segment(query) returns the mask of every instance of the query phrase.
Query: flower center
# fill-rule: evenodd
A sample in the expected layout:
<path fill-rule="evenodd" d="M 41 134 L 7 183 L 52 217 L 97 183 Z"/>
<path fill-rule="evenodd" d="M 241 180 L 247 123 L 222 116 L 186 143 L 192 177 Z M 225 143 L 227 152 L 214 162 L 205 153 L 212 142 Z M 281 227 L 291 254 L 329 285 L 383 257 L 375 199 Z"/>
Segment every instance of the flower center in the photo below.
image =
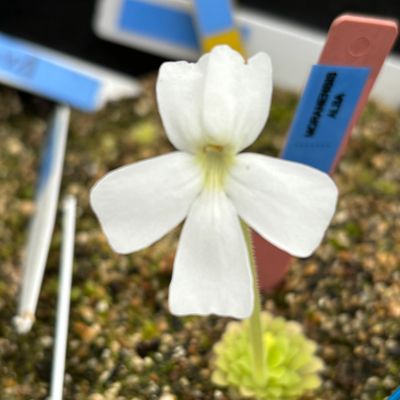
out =
<path fill-rule="evenodd" d="M 234 152 L 225 146 L 211 144 L 207 144 L 201 148 L 197 156 L 198 161 L 203 173 L 203 180 L 204 188 L 211 190 L 222 190 L 224 186 L 226 176 L 234 162 Z"/>

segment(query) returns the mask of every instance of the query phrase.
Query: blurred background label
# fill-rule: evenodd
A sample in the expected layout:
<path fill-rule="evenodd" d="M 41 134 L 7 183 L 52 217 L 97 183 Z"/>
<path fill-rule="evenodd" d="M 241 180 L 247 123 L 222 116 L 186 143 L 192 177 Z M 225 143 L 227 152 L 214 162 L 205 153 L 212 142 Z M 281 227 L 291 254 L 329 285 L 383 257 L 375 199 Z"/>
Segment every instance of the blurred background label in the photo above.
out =
<path fill-rule="evenodd" d="M 61 102 L 70 104 L 85 111 L 91 111 L 97 108 L 99 94 L 101 85 L 100 81 L 76 69 L 72 64 L 59 59 L 53 58 L 44 52 L 34 48 L 30 45 L 0 34 L 0 80 L 7 84 L 18 87 Z"/>

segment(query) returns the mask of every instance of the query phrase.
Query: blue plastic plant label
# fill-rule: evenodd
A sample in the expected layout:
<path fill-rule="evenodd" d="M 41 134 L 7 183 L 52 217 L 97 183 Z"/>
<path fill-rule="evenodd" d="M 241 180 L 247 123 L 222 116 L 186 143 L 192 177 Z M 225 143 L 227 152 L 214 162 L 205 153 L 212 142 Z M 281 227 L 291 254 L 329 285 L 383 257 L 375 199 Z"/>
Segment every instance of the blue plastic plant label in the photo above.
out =
<path fill-rule="evenodd" d="M 202 35 L 207 36 L 212 36 L 231 30 L 234 26 L 230 0 L 195 0 L 197 22 L 198 22 Z"/>
<path fill-rule="evenodd" d="M 249 36 L 249 29 L 240 28 L 240 36 L 235 27 L 231 5 L 229 0 L 196 0 L 193 4 L 193 9 L 189 2 L 157 0 L 121 0 L 117 2 L 102 0 L 96 15 L 96 29 L 103 35 L 117 37 L 124 43 L 132 44 L 147 51 L 153 51 L 172 57 L 193 59 L 197 58 L 205 40 L 218 40 L 231 45 L 231 47 L 236 48 L 237 37 L 243 36 L 245 38 Z"/>
<path fill-rule="evenodd" d="M 294 118 L 282 156 L 285 159 L 309 165 L 325 172 L 329 172 L 334 162 L 366 83 L 370 72 L 369 68 L 319 65 L 314 65 L 312 71 Z"/>
<path fill-rule="evenodd" d="M 194 8 L 197 28 L 201 41 L 203 53 L 211 51 L 214 46 L 221 44 L 227 44 L 232 48 L 245 55 L 245 50 L 243 45 L 240 31 L 236 27 L 234 21 L 231 0 L 220 0 L 216 2 L 215 0 L 194 0 Z"/>
<path fill-rule="evenodd" d="M 99 102 L 99 93 L 101 86 L 100 81 L 79 70 L 73 68 L 71 64 L 59 59 L 52 57 L 48 57 L 37 48 L 26 43 L 8 37 L 0 34 L 0 81 L 16 86 L 24 90 L 30 91 L 59 102 L 69 104 L 85 111 L 91 111 L 95 110 Z"/>
<path fill-rule="evenodd" d="M 400 386 L 389 398 L 388 400 L 400 400 Z"/>
<path fill-rule="evenodd" d="M 170 6 L 139 0 L 124 0 L 121 6 L 118 23 L 119 29 L 128 33 L 139 35 L 143 37 L 157 40 L 167 42 L 174 45 L 181 46 L 198 51 L 199 46 L 194 27 L 191 12 Z"/>

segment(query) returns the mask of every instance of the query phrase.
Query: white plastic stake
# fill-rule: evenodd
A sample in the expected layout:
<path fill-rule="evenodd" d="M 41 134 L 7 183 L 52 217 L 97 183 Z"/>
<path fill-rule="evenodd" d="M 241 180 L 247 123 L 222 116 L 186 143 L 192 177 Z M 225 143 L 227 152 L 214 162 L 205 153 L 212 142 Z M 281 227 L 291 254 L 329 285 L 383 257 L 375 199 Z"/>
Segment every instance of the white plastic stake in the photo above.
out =
<path fill-rule="evenodd" d="M 21 290 L 18 307 L 18 313 L 13 321 L 18 333 L 23 334 L 29 332 L 34 322 L 36 309 L 52 236 L 56 215 L 67 139 L 70 111 L 67 106 L 57 105 L 54 112 L 53 117 L 48 129 L 47 147 L 43 157 L 36 197 L 36 211 L 31 222 L 23 268 Z"/>
<path fill-rule="evenodd" d="M 67 345 L 70 304 L 70 297 L 73 267 L 75 232 L 76 206 L 76 198 L 73 196 L 67 196 L 63 203 L 63 223 L 62 242 L 60 264 L 60 272 L 59 287 L 57 311 L 53 361 L 52 367 L 51 390 L 49 400 L 62 400 L 63 394 L 63 389 L 66 351 Z"/>

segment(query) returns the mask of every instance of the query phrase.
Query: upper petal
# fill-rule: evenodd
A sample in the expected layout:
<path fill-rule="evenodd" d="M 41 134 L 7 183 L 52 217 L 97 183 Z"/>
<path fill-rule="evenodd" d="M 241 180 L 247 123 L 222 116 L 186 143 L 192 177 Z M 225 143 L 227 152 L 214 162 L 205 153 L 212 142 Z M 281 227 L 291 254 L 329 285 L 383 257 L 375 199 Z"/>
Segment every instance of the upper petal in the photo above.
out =
<path fill-rule="evenodd" d="M 337 198 L 337 189 L 331 178 L 323 172 L 302 164 L 255 154 L 244 153 L 237 156 L 237 162 L 232 169 L 227 185 L 227 193 L 232 200 L 241 217 L 264 238 L 279 248 L 295 256 L 308 257 L 319 245 L 335 211 Z"/>
<path fill-rule="evenodd" d="M 160 68 L 156 87 L 158 107 L 162 121 L 168 137 L 172 144 L 179 150 L 190 152 L 195 152 L 202 137 L 203 129 L 200 116 L 202 104 L 201 103 L 204 77 L 203 73 L 197 64 L 181 61 L 177 62 L 167 62 L 162 64 Z"/>
<path fill-rule="evenodd" d="M 90 194 L 91 205 L 99 220 L 111 246 L 116 252 L 125 254 L 142 249 L 152 244 L 177 225 L 185 218 L 192 203 L 200 191 L 202 179 L 200 172 L 191 155 L 179 152 L 175 152 L 122 167 L 109 173 L 96 183 Z"/>
<path fill-rule="evenodd" d="M 179 243 L 174 265 L 172 281 L 170 286 L 169 301 L 171 313 L 178 315 L 187 315 L 194 314 L 203 315 L 214 314 L 239 318 L 247 318 L 251 313 L 253 305 L 253 299 L 252 280 L 247 249 L 237 214 L 231 202 L 223 192 L 214 193 L 207 190 L 200 195 L 193 205 L 185 222 Z"/>
<path fill-rule="evenodd" d="M 272 89 L 271 66 L 270 60 L 267 54 L 260 53 L 251 58 L 246 64 L 241 55 L 227 46 L 217 46 L 209 53 L 201 57 L 197 64 L 182 62 L 172 62 L 164 63 L 160 69 L 157 85 L 157 98 L 160 112 L 168 137 L 176 148 L 183 150 L 193 152 L 205 144 L 230 145 L 234 151 L 238 151 L 250 145 L 260 133 L 266 121 L 269 112 Z"/>
<path fill-rule="evenodd" d="M 265 53 L 258 53 L 245 63 L 241 55 L 227 46 L 218 46 L 209 54 L 200 59 L 199 63 L 205 74 L 202 115 L 205 132 L 209 139 L 219 145 L 231 144 L 236 152 L 240 151 L 254 142 L 265 124 L 269 113 L 272 91 L 272 69 L 269 56 Z"/>

